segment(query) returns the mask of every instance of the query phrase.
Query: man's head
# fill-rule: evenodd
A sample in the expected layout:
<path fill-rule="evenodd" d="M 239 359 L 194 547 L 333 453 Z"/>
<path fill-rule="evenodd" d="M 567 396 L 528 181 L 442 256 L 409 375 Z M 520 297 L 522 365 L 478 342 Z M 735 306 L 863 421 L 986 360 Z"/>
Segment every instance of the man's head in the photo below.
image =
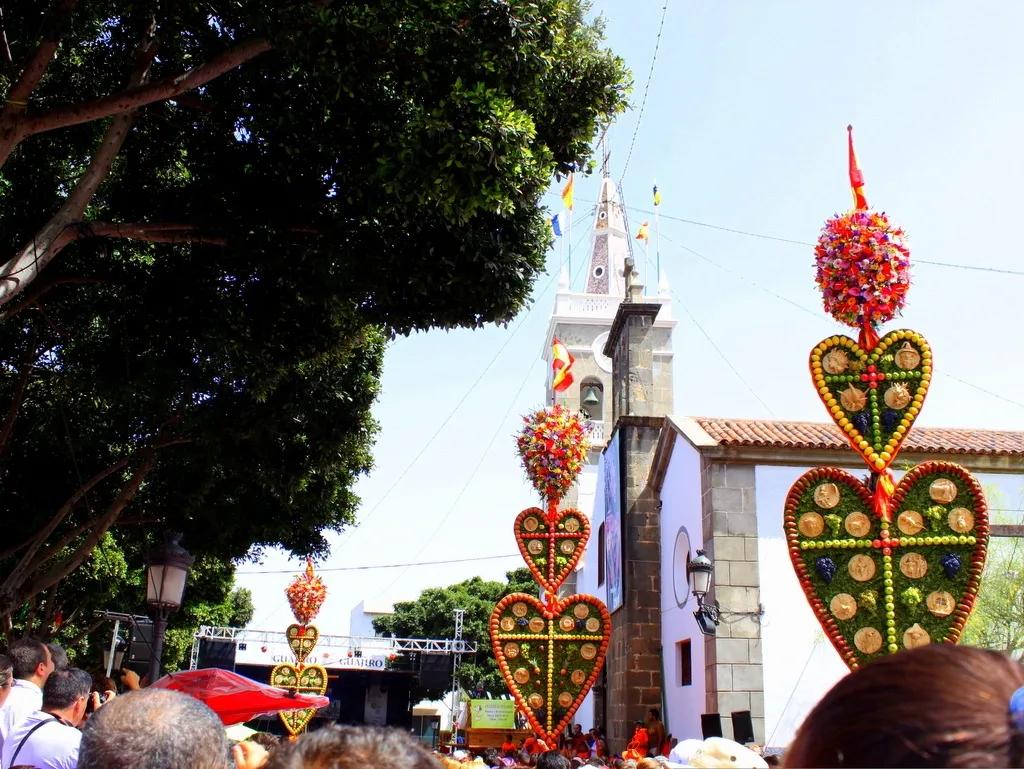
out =
<path fill-rule="evenodd" d="M 538 769 L 570 769 L 569 761 L 557 751 L 547 751 L 538 756 L 537 765 Z"/>
<path fill-rule="evenodd" d="M 60 716 L 76 727 L 83 721 L 92 685 L 92 677 L 82 669 L 66 667 L 56 670 L 50 674 L 43 688 L 43 710 Z"/>
<path fill-rule="evenodd" d="M 579 724 L 575 724 L 573 730 L 574 737 L 575 736 L 581 736 L 582 734 L 582 726 Z"/>
<path fill-rule="evenodd" d="M 229 750 L 223 723 L 209 707 L 191 696 L 171 690 L 149 688 L 119 696 L 96 711 L 88 720 L 84 728 L 78 765 L 79 769 L 175 769 L 180 766 L 195 769 L 224 769 L 228 766 Z"/>
<path fill-rule="evenodd" d="M 410 735 L 395 729 L 361 726 L 330 727 L 302 735 L 296 742 L 280 745 L 263 769 L 363 769 L 367 767 L 381 767 L 400 766 L 404 769 L 438 769 L 438 761 L 420 742 Z M 90 769 L 79 763 L 79 769 Z"/>
<path fill-rule="evenodd" d="M 54 669 L 57 670 L 68 667 L 68 659 L 66 651 L 59 645 L 55 643 L 47 643 L 46 646 L 50 653 L 50 657 L 54 665 Z"/>
<path fill-rule="evenodd" d="M 11 689 L 13 682 L 13 664 L 11 658 L 6 655 L 0 654 L 0 707 L 2 707 Z"/>
<path fill-rule="evenodd" d="M 49 650 L 44 643 L 35 638 L 27 637 L 15 641 L 8 647 L 8 655 L 11 659 L 13 664 L 13 674 L 15 679 L 29 681 L 42 688 L 54 668 L 53 662 Z"/>
<path fill-rule="evenodd" d="M 657 709 L 651 709 L 648 714 L 648 719 L 651 721 L 660 721 L 660 711 Z"/>

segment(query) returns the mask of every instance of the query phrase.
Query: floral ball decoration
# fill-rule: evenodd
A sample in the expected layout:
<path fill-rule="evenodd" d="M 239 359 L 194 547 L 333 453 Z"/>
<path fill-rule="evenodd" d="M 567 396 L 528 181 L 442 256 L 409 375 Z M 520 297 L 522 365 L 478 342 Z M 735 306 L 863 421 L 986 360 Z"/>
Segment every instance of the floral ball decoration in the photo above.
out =
<path fill-rule="evenodd" d="M 297 575 L 286 590 L 287 598 L 296 621 L 303 626 L 310 624 L 319 612 L 326 598 L 327 590 L 320 577 L 315 574 L 311 558 L 307 560 L 307 565 L 303 574 Z"/>
<path fill-rule="evenodd" d="M 904 231 L 889 220 L 884 212 L 858 210 L 837 215 L 827 221 L 815 247 L 817 273 L 816 282 L 822 291 L 824 308 L 838 321 L 855 328 L 875 327 L 896 317 L 904 307 L 906 294 L 910 283 L 909 252 Z"/>
<path fill-rule="evenodd" d="M 590 448 L 589 427 L 582 415 L 561 405 L 554 405 L 523 417 L 523 426 L 517 438 L 517 449 L 529 479 L 534 487 L 547 502 L 555 503 L 563 498 L 573 485 L 583 468 Z"/>

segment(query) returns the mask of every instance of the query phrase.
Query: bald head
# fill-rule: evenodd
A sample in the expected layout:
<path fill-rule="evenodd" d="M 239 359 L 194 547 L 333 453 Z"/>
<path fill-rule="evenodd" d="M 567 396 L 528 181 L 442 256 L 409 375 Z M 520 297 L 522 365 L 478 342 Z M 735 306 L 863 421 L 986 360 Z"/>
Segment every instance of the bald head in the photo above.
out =
<path fill-rule="evenodd" d="M 148 688 L 123 695 L 104 705 L 89 718 L 84 728 L 78 765 L 79 769 L 176 769 L 181 766 L 196 769 L 224 769 L 228 766 L 229 750 L 223 723 L 210 708 L 191 696 L 173 690 Z"/>

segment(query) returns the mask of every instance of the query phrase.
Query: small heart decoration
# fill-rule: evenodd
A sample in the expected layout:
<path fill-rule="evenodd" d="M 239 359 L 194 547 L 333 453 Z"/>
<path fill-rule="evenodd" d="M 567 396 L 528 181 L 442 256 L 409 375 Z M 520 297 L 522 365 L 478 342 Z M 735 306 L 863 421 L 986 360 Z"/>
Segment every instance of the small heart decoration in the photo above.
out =
<path fill-rule="evenodd" d="M 590 525 L 586 516 L 578 510 L 570 508 L 559 511 L 552 518 L 538 507 L 524 509 L 517 517 L 514 523 L 515 537 L 521 553 L 534 578 L 545 592 L 555 593 L 576 566 L 585 549 L 590 533 Z"/>
<path fill-rule="evenodd" d="M 303 663 L 317 644 L 319 637 L 319 630 L 314 626 L 304 626 L 296 624 L 290 624 L 286 630 L 287 637 L 290 649 L 296 657 L 299 664 Z"/>
<path fill-rule="evenodd" d="M 836 650 L 851 669 L 887 653 L 931 643 L 957 643 L 974 605 L 987 552 L 989 525 L 986 500 L 980 484 L 967 470 L 951 462 L 929 461 L 912 468 L 898 483 L 891 501 L 891 520 L 883 520 L 872 513 L 872 493 L 859 479 L 838 468 L 817 468 L 800 476 L 787 495 L 784 524 L 791 560 L 813 611 Z"/>
<path fill-rule="evenodd" d="M 520 710 L 527 718 L 534 731 L 552 744 L 569 723 L 596 680 L 603 666 L 611 632 L 611 619 L 601 600 L 589 595 L 572 595 L 551 606 L 544 605 L 536 597 L 526 594 L 510 594 L 497 603 L 490 620 L 492 648 L 500 670 Z"/>
<path fill-rule="evenodd" d="M 301 693 L 321 695 L 325 694 L 328 684 L 328 674 L 326 669 L 320 665 L 298 666 L 287 663 L 276 665 L 271 671 L 270 682 L 272 686 L 294 690 Z M 307 708 L 301 710 L 283 711 L 278 714 L 283 724 L 290 734 L 295 735 L 303 731 L 316 713 L 318 708 Z"/>
<path fill-rule="evenodd" d="M 810 368 L 814 384 L 822 401 L 853 447 L 873 469 L 880 471 L 888 467 L 895 458 L 919 412 L 929 388 L 933 366 L 931 348 L 919 333 L 909 330 L 897 330 L 887 334 L 870 350 L 862 349 L 856 341 L 846 336 L 834 336 L 820 342 L 810 353 Z"/>

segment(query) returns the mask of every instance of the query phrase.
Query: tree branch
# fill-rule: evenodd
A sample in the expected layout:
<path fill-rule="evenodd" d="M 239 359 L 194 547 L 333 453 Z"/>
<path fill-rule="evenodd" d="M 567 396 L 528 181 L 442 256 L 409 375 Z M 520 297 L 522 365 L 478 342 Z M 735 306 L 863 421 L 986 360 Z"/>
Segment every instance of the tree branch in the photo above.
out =
<path fill-rule="evenodd" d="M 42 41 L 24 67 L 18 80 L 9 91 L 5 98 L 7 104 L 5 111 L 11 106 L 19 107 L 24 110 L 25 103 L 35 90 L 54 57 L 60 41 L 60 35 L 55 33 Z M 61 15 L 70 14 L 77 5 L 77 0 L 61 0 L 54 10 Z M 64 25 L 56 23 L 53 28 L 58 30 Z"/>
<path fill-rule="evenodd" d="M 16 383 L 7 415 L 0 430 L 0 475 L 2 475 L 4 467 L 4 457 L 7 452 L 9 440 L 19 416 L 28 382 L 31 375 L 38 350 L 38 324 L 34 322 L 26 350 L 26 354 Z"/>
<path fill-rule="evenodd" d="M 227 239 L 223 236 L 200 232 L 195 226 L 184 224 L 90 222 L 82 227 L 83 237 L 87 236 L 132 239 L 155 243 L 177 243 L 194 242 L 222 246 L 227 245 Z"/>
<path fill-rule="evenodd" d="M 83 631 L 71 639 L 67 640 L 64 644 L 65 648 L 73 648 L 83 641 L 89 635 L 99 629 L 107 620 L 104 617 L 99 619 L 95 620 Z"/>
<path fill-rule="evenodd" d="M 5 68 L 13 79 L 17 74 L 7 36 L 6 31 L 6 26 L 3 19 L 3 11 L 0 7 L 0 54 Z"/>
<path fill-rule="evenodd" d="M 34 134 L 79 124 L 123 113 L 154 102 L 163 101 L 203 85 L 272 48 L 271 42 L 264 38 L 254 38 L 230 48 L 199 66 L 148 84 L 128 88 L 122 92 L 79 104 L 51 109 L 27 116 L 25 122 L 27 135 Z"/>
<path fill-rule="evenodd" d="M 104 282 L 93 278 L 77 278 L 69 277 L 58 279 L 45 285 L 32 293 L 25 299 L 1 313 L 0 314 L 0 321 L 7 320 L 25 309 L 35 306 L 42 297 L 55 287 L 62 284 L 75 283 L 81 283 L 96 284 Z"/>

